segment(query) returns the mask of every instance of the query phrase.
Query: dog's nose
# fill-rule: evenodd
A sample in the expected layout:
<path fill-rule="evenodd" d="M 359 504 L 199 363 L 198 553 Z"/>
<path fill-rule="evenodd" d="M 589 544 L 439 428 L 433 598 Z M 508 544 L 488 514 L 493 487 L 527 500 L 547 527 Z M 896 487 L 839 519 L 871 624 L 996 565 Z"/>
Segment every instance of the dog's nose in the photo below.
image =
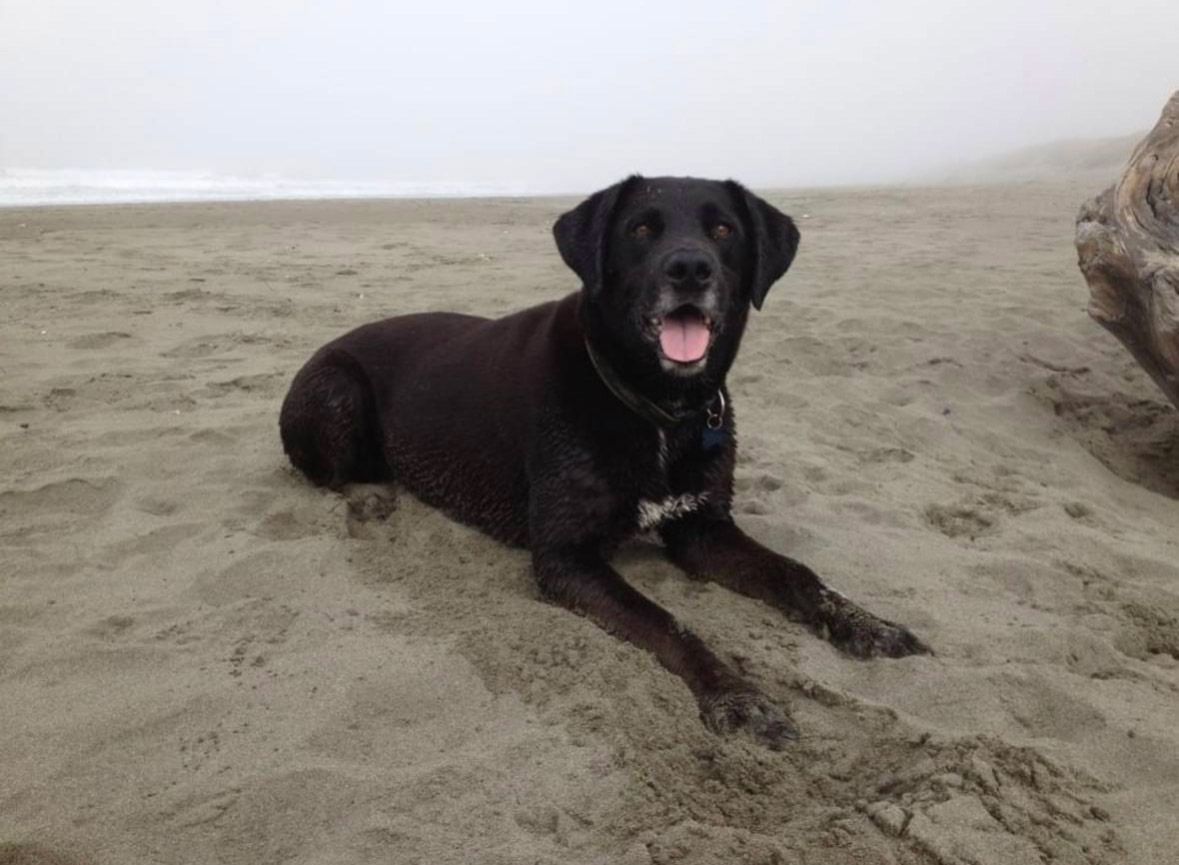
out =
<path fill-rule="evenodd" d="M 664 273 L 677 287 L 693 282 L 703 286 L 712 278 L 714 270 L 713 261 L 709 256 L 702 252 L 694 250 L 678 250 L 671 253 L 664 262 Z"/>

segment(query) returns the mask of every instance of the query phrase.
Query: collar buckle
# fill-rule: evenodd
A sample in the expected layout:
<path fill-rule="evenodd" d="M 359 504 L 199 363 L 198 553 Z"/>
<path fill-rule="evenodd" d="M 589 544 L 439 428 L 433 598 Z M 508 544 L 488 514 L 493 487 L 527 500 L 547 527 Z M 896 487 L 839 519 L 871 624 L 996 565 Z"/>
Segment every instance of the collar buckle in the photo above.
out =
<path fill-rule="evenodd" d="M 723 391 L 718 390 L 716 401 L 709 404 L 707 411 L 706 427 L 711 430 L 718 430 L 722 427 L 724 420 L 724 415 L 726 408 L 726 404 Z M 719 402 L 719 406 L 715 405 Z"/>

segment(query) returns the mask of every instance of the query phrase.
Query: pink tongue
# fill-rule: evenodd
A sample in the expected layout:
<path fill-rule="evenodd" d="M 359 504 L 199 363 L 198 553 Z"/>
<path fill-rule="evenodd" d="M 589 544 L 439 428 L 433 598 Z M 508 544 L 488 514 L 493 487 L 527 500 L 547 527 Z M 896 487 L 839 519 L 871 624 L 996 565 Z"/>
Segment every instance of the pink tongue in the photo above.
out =
<path fill-rule="evenodd" d="M 660 337 L 661 347 L 665 355 L 673 361 L 688 363 L 697 361 L 705 355 L 708 349 L 709 331 L 703 320 L 695 315 L 664 317 Z"/>

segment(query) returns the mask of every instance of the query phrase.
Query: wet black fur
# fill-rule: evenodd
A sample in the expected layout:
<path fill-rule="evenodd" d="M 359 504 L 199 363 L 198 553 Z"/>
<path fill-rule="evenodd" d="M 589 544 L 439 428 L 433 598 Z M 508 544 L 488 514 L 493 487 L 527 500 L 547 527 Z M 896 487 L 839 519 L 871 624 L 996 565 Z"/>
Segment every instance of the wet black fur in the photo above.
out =
<path fill-rule="evenodd" d="M 716 406 L 749 316 L 793 260 L 800 237 L 791 219 L 733 181 L 633 177 L 595 194 L 556 221 L 554 234 L 561 256 L 582 280 L 582 291 L 495 320 L 444 312 L 402 316 L 362 326 L 321 348 L 296 375 L 280 413 L 281 440 L 293 464 L 317 484 L 335 488 L 354 481 L 398 481 L 425 501 L 505 542 L 530 548 L 541 595 L 584 613 L 612 632 L 654 652 L 696 695 L 704 722 L 717 731 L 744 729 L 774 747 L 795 735 L 787 716 L 664 611 L 623 581 L 607 562 L 612 550 L 638 530 L 638 504 L 687 493 L 708 497 L 699 509 L 658 526 L 670 558 L 692 574 L 765 601 L 809 625 L 855 656 L 898 656 L 927 650 L 909 631 L 871 615 L 828 588 L 806 567 L 756 544 L 733 523 L 731 509 L 736 440 L 730 401 L 721 436 L 705 437 L 706 409 Z M 702 369 L 690 376 L 669 373 L 642 326 L 658 303 L 706 302 L 714 313 L 714 340 Z M 689 417 L 664 429 L 629 410 L 607 389 L 586 356 L 587 337 L 633 390 Z M 667 287 L 667 256 L 685 250 L 713 269 L 707 286 Z M 719 239 L 714 226 L 723 222 L 732 231 Z M 639 238 L 635 222 L 654 229 Z"/>

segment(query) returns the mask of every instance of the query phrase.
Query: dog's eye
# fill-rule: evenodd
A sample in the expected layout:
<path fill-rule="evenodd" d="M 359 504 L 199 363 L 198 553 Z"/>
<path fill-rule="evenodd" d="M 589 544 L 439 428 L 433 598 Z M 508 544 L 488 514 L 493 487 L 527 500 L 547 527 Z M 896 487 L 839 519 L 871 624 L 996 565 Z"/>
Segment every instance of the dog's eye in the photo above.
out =
<path fill-rule="evenodd" d="M 711 237 L 715 240 L 724 240 L 728 238 L 732 235 L 732 227 L 724 223 L 717 223 L 710 231 Z"/>
<path fill-rule="evenodd" d="M 631 228 L 631 233 L 632 237 L 642 240 L 650 238 L 653 233 L 652 227 L 647 223 L 641 223 Z"/>

